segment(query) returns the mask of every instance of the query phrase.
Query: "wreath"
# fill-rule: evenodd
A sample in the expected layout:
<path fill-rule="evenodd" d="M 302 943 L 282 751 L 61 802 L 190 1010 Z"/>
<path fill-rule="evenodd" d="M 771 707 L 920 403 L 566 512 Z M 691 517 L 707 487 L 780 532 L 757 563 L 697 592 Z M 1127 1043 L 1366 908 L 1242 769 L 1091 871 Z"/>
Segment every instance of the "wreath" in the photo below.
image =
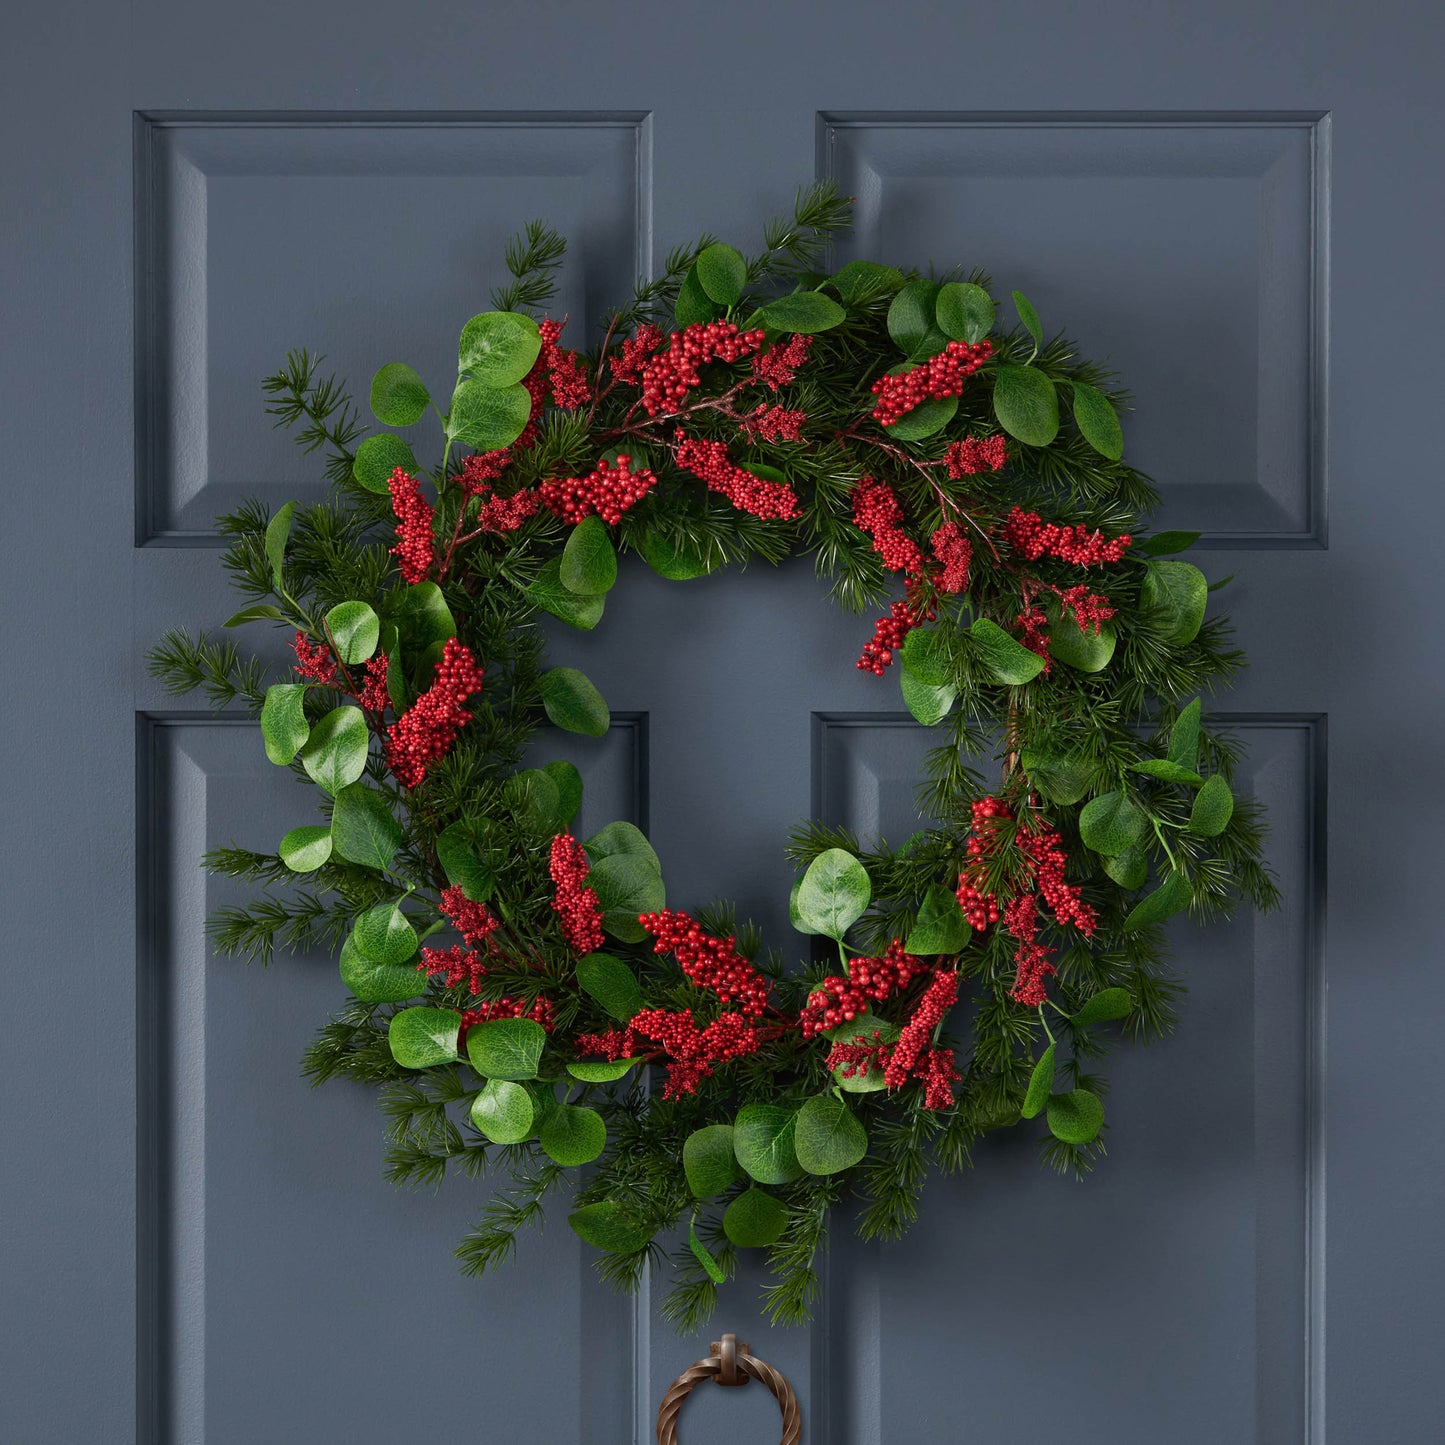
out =
<path fill-rule="evenodd" d="M 303 350 L 265 382 L 269 411 L 307 451 L 326 450 L 330 499 L 309 507 L 245 505 L 223 520 L 226 570 L 249 602 L 225 626 L 270 622 L 294 633 L 294 670 L 282 681 L 214 636 L 171 632 L 150 656 L 166 685 L 256 714 L 269 759 L 319 788 L 320 821 L 296 826 L 271 853 L 219 847 L 207 866 L 265 887 L 250 906 L 222 908 L 209 923 L 218 950 L 268 961 L 275 948 L 334 950 L 349 999 L 308 1050 L 305 1073 L 377 1085 L 390 1123 L 389 1177 L 434 1185 L 449 1167 L 508 1175 L 457 1252 L 469 1273 L 497 1265 L 565 1183 L 575 1191 L 567 1218 L 615 1285 L 634 1288 L 647 1262 L 671 1264 L 666 1314 L 685 1329 L 704 1320 L 744 1249 L 769 1250 L 768 1312 L 779 1323 L 806 1320 L 831 1207 L 855 1195 L 862 1236 L 897 1237 L 913 1221 L 930 1163 L 956 1172 L 982 1133 L 1024 1123 L 1057 1169 L 1085 1171 L 1104 1147 L 1102 1055 L 1120 1031 L 1144 1038 L 1169 1028 L 1180 987 L 1165 965 L 1164 920 L 1274 902 L 1259 808 L 1231 792 L 1236 744 L 1202 724 L 1200 698 L 1242 665 L 1202 572 L 1179 556 L 1198 534 L 1140 530 L 1157 495 L 1122 458 L 1121 390 L 1013 292 L 1018 325 L 1002 326 L 983 274 L 926 276 L 863 260 L 820 270 L 851 203 L 818 185 L 749 257 L 709 237 L 674 253 L 583 353 L 545 313 L 565 243 L 538 222 L 507 247 L 510 282 L 461 330 L 456 384 L 441 404 L 411 365 L 384 364 L 370 384 L 370 410 L 387 429 L 440 423 L 440 460 L 426 470 L 397 429 L 368 434 L 344 387 Z M 846 609 L 882 609 L 855 665 L 881 677 L 892 669 L 911 715 L 938 734 L 919 793 L 920 831 L 895 845 L 806 822 L 788 843 L 792 920 L 812 955 L 793 972 L 729 906 L 669 908 L 658 854 L 628 820 L 574 837 L 582 780 L 569 760 L 524 767 L 539 723 L 594 737 L 609 729 L 609 706 L 583 671 L 545 665 L 544 619 L 597 628 L 623 552 L 677 583 L 756 558 L 774 563 L 805 550 Z"/>

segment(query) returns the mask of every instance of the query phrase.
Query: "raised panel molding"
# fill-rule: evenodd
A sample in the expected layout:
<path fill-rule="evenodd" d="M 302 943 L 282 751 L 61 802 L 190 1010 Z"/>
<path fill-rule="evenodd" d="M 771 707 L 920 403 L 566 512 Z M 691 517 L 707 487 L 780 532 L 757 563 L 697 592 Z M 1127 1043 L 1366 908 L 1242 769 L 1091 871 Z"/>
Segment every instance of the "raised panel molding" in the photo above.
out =
<path fill-rule="evenodd" d="M 625 1445 L 654 1407 L 648 1375 L 648 1300 L 619 1297 L 594 1278 L 593 1253 L 556 1220 L 545 1238 L 523 1236 L 516 1263 L 481 1281 L 461 1276 L 451 1247 L 481 1210 L 491 1186 L 456 1175 L 438 1192 L 400 1190 L 383 1178 L 383 1123 L 374 1093 L 337 1081 L 316 1094 L 299 1073 L 300 1055 L 315 1030 L 346 998 L 331 951 L 279 956 L 268 969 L 211 954 L 203 923 L 215 908 L 250 896 L 243 886 L 202 872 L 201 853 L 224 842 L 268 850 L 314 801 L 265 759 L 254 723 L 201 712 L 138 716 L 138 996 L 137 1159 L 138 1439 L 160 1445 L 200 1445 L 212 1438 L 368 1439 L 420 1430 L 437 1439 L 467 1439 L 476 1432 L 476 1389 L 422 1390 L 411 1396 L 382 1389 L 385 1380 L 425 1380 L 465 1359 L 489 1360 L 486 1392 L 511 1394 L 543 1438 L 589 1445 Z M 647 716 L 613 713 L 613 728 L 603 739 L 568 738 L 568 752 L 584 775 L 584 830 L 619 816 L 646 823 Z M 558 1377 L 555 1360 L 574 1355 L 579 1367 Z M 558 1339 L 558 1325 L 571 1320 L 576 1338 Z"/>
<path fill-rule="evenodd" d="M 1050 334 L 1063 328 L 1085 354 L 1115 366 L 1139 409 L 1125 418 L 1126 458 L 1155 479 L 1163 496 L 1158 525 L 1200 530 L 1214 547 L 1317 547 L 1325 545 L 1329 121 L 1324 113 L 919 113 L 822 113 L 818 121 L 818 171 L 856 199 L 855 229 L 838 256 L 984 269 L 1003 298 L 1016 287 L 1034 301 Z"/>
<path fill-rule="evenodd" d="M 348 381 L 366 422 L 369 378 L 387 360 L 407 360 L 419 369 L 445 410 L 455 372 L 453 339 L 468 316 L 490 306 L 489 289 L 504 278 L 503 245 L 527 218 L 543 217 L 567 235 L 570 250 L 554 309 L 583 340 L 589 321 L 651 271 L 650 131 L 645 112 L 612 113 L 412 114 L 137 114 L 135 125 L 136 298 L 135 335 L 137 541 L 143 545 L 220 545 L 212 519 L 253 495 L 275 507 L 295 496 L 320 498 L 320 459 L 302 457 L 285 432 L 272 432 L 259 385 L 295 346 L 326 353 L 325 369 Z"/>
<path fill-rule="evenodd" d="M 1186 922 L 1170 925 L 1178 971 L 1189 988 L 1177 1033 L 1146 1048 L 1123 1048 L 1106 1062 L 1113 1133 L 1109 1156 L 1082 1185 L 1053 1175 L 1020 1130 L 979 1142 L 975 1168 L 956 1179 L 930 1179 L 918 1224 L 902 1242 L 865 1245 L 840 1226 L 826 1264 L 809 1429 L 832 1445 L 877 1445 L 929 1435 L 932 1397 L 909 1388 L 916 1378 L 950 1378 L 952 1395 L 968 1402 L 969 1439 L 1023 1439 L 1066 1431 L 1080 1445 L 1113 1441 L 1128 1422 L 1141 1435 L 1186 1444 L 1318 1445 L 1323 1438 L 1323 996 L 1319 950 L 1324 889 L 1325 720 L 1315 715 L 1214 714 L 1246 745 L 1239 780 L 1270 812 L 1270 856 L 1284 896 L 1280 910 L 1201 930 Z M 931 736 L 905 713 L 815 714 L 813 760 L 815 817 L 896 842 L 921 825 L 912 798 Z M 949 1331 L 916 1313 L 918 1281 L 926 1277 L 931 1298 L 949 1301 Z M 1042 1369 L 1054 1388 L 1029 1388 Z M 1068 1421 L 1049 1413 L 1070 1400 Z"/>

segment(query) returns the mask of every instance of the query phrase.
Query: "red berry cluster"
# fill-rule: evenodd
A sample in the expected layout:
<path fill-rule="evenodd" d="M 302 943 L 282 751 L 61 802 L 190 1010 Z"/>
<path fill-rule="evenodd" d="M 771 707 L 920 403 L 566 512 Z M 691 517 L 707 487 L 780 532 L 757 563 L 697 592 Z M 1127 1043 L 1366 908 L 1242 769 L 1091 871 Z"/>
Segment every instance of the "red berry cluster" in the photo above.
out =
<path fill-rule="evenodd" d="M 297 660 L 295 670 L 309 680 L 328 685 L 334 685 L 337 679 L 337 664 L 328 646 L 311 644 L 305 633 L 297 630 L 293 646 Z"/>
<path fill-rule="evenodd" d="M 1097 636 L 1103 623 L 1114 615 L 1114 610 L 1107 597 L 1092 593 L 1084 584 L 1066 589 L 1054 589 L 1064 612 L 1073 612 L 1080 630 L 1086 630 L 1091 627 Z"/>
<path fill-rule="evenodd" d="M 734 362 L 757 351 L 766 334 L 761 329 L 743 333 L 732 321 L 714 321 L 706 323 L 695 323 L 672 335 L 668 349 L 651 357 L 641 373 L 642 403 L 650 416 L 677 410 L 690 391 L 701 383 L 699 367 L 715 360 Z"/>
<path fill-rule="evenodd" d="M 888 485 L 870 476 L 860 478 L 852 493 L 853 517 L 855 524 L 871 537 L 875 551 L 880 555 L 886 568 L 912 574 L 918 573 L 924 564 L 919 546 L 901 530 L 905 515 L 896 495 Z"/>
<path fill-rule="evenodd" d="M 585 477 L 547 480 L 538 485 L 537 496 L 544 507 L 567 522 L 574 524 L 595 513 L 612 526 L 619 522 L 623 513 L 643 499 L 657 483 L 656 475 L 646 467 L 631 471 L 631 456 L 619 453 L 613 466 L 604 458 L 599 460 L 595 469 Z"/>
<path fill-rule="evenodd" d="M 1016 618 L 1016 626 L 1022 630 L 1021 644 L 1044 659 L 1043 674 L 1049 675 L 1052 665 L 1052 658 L 1049 648 L 1048 618 L 1043 609 L 1030 602 Z"/>
<path fill-rule="evenodd" d="M 480 499 L 476 524 L 479 531 L 505 533 L 516 531 L 538 509 L 537 495 L 524 488 L 507 497 L 494 494 L 493 484 L 512 462 L 511 449 L 504 448 L 472 455 L 466 459 L 456 481 L 468 495 Z"/>
<path fill-rule="evenodd" d="M 455 945 L 446 951 L 423 946 L 417 969 L 428 976 L 440 974 L 444 975 L 447 987 L 455 988 L 465 981 L 468 985 L 470 993 L 475 996 L 480 990 L 480 980 L 487 974 L 487 968 L 480 955 L 464 950 L 461 946 Z"/>
<path fill-rule="evenodd" d="M 450 886 L 441 892 L 440 910 L 462 935 L 465 943 L 470 946 L 486 943 L 501 924 L 485 904 L 468 899 L 460 886 Z"/>
<path fill-rule="evenodd" d="M 959 522 L 951 521 L 943 524 L 933 532 L 930 541 L 931 550 L 942 568 L 933 577 L 934 586 L 941 592 L 958 593 L 966 591 L 969 583 L 969 573 L 972 557 L 972 547 Z"/>
<path fill-rule="evenodd" d="M 982 438 L 966 437 L 947 445 L 944 458 L 950 478 L 955 480 L 967 475 L 1000 470 L 1005 465 L 1007 458 L 1006 441 L 1001 433 Z"/>
<path fill-rule="evenodd" d="M 915 1069 L 915 1077 L 920 1078 L 924 1086 L 923 1104 L 926 1109 L 937 1110 L 951 1107 L 954 1103 L 953 1084 L 962 1077 L 956 1066 L 956 1058 L 952 1049 L 936 1047 L 928 1050 L 921 1058 Z"/>
<path fill-rule="evenodd" d="M 721 939 L 708 934 L 684 911 L 664 910 L 639 916 L 639 924 L 655 938 L 654 952 L 659 954 L 671 952 L 684 973 L 695 986 L 712 990 L 724 1001 L 737 1001 L 743 1014 L 759 1016 L 768 1004 L 769 983 L 738 951 L 734 935 Z"/>
<path fill-rule="evenodd" d="M 540 995 L 530 1004 L 505 996 L 462 1011 L 458 1039 L 458 1048 L 464 1048 L 467 1031 L 474 1025 L 498 1019 L 517 1018 L 528 1018 L 538 1023 L 549 1033 L 555 1028 L 555 1006 L 550 999 Z"/>
<path fill-rule="evenodd" d="M 931 1047 L 934 1032 L 957 1002 L 959 976 L 956 970 L 939 970 L 903 1028 L 885 1067 L 884 1080 L 890 1089 L 900 1087 L 925 1060 L 925 1056 Z"/>
<path fill-rule="evenodd" d="M 798 514 L 798 498 L 787 484 L 761 478 L 729 462 L 724 442 L 689 439 L 679 432 L 675 452 L 675 459 L 678 466 L 705 481 L 709 487 L 725 496 L 737 508 L 764 519 L 788 520 Z"/>
<path fill-rule="evenodd" d="M 492 483 L 501 477 L 513 460 L 510 448 L 501 448 L 467 456 L 455 480 L 469 495 L 484 496 L 493 492 Z"/>
<path fill-rule="evenodd" d="M 807 421 L 806 414 L 799 410 L 789 410 L 780 405 L 762 405 L 741 420 L 740 427 L 752 441 L 762 440 L 771 442 L 786 441 L 802 441 L 801 428 Z"/>
<path fill-rule="evenodd" d="M 982 367 L 992 354 L 992 343 L 985 339 L 975 344 L 951 340 L 941 353 L 906 371 L 881 377 L 872 384 L 871 391 L 878 398 L 872 413 L 873 419 L 884 425 L 895 423 L 927 399 L 939 399 L 961 395 L 966 377 Z"/>
<path fill-rule="evenodd" d="M 1077 565 L 1087 566 L 1120 561 L 1131 542 L 1128 533 L 1107 541 L 1099 530 L 1091 532 L 1083 526 L 1045 523 L 1039 515 L 1014 506 L 1005 523 L 1005 539 L 1010 548 L 1032 562 L 1047 554 Z"/>
<path fill-rule="evenodd" d="M 894 655 L 902 646 L 908 632 L 925 619 L 908 601 L 893 602 L 889 617 L 879 618 L 875 623 L 873 637 L 866 643 L 856 664 L 857 669 L 881 676 L 894 659 Z"/>
<path fill-rule="evenodd" d="M 969 860 L 958 880 L 957 896 L 961 907 L 972 927 L 981 931 L 1000 917 L 997 898 L 982 890 L 986 863 L 997 855 L 1002 844 L 1004 830 L 1014 816 L 1002 799 L 986 796 L 971 802 L 972 832 L 967 844 Z"/>
<path fill-rule="evenodd" d="M 586 955 L 599 949 L 603 940 L 601 912 L 595 892 L 584 884 L 591 868 L 584 849 L 571 834 L 563 833 L 553 837 L 550 853 L 549 871 L 556 890 L 552 908 L 558 914 L 562 931 L 570 948 L 578 955 Z"/>
<path fill-rule="evenodd" d="M 914 978 L 928 970 L 929 964 L 905 951 L 901 940 L 893 939 L 881 957 L 859 957 L 848 961 L 847 976 L 828 976 L 809 996 L 799 1016 L 799 1024 L 804 1038 L 809 1038 L 848 1022 L 868 1011 L 872 1003 L 880 1003 L 906 988 Z"/>
<path fill-rule="evenodd" d="M 663 338 L 662 329 L 651 323 L 645 323 L 638 327 L 633 336 L 623 340 L 621 354 L 610 358 L 610 366 L 614 377 L 618 382 L 630 383 L 638 381 L 649 357 L 656 351 Z"/>
<path fill-rule="evenodd" d="M 421 494 L 419 479 L 411 475 L 401 466 L 392 472 L 388 482 L 393 511 L 397 519 L 397 545 L 389 550 L 398 557 L 399 569 L 406 583 L 413 584 L 425 579 L 432 562 L 432 533 L 433 509 Z"/>
<path fill-rule="evenodd" d="M 386 761 L 394 776 L 408 789 L 419 786 L 430 766 L 446 755 L 461 728 L 471 721 L 472 715 L 462 704 L 481 689 L 484 674 L 467 647 L 454 637 L 447 640 L 430 688 L 388 728 L 385 746 Z"/>
<path fill-rule="evenodd" d="M 716 1065 L 754 1053 L 762 1041 L 750 1020 L 741 1013 L 726 1013 L 700 1031 L 690 1010 L 673 1011 L 649 1009 L 639 1012 L 628 1024 L 627 1031 L 651 1039 L 670 1057 L 663 1098 L 670 1099 L 695 1092 L 704 1079 L 711 1075 Z"/>
<path fill-rule="evenodd" d="M 881 1073 L 885 1067 L 891 1052 L 891 1046 L 883 1041 L 881 1031 L 876 1029 L 871 1036 L 871 1041 L 865 1042 L 860 1034 L 854 1041 L 842 1041 L 834 1042 L 825 1062 L 829 1070 L 841 1070 L 843 1078 L 865 1077 L 875 1069 Z"/>
<path fill-rule="evenodd" d="M 1041 1006 L 1047 1000 L 1046 979 L 1057 974 L 1057 968 L 1049 961 L 1047 950 L 1041 945 L 1031 942 L 1021 943 L 1015 955 L 1016 973 L 1010 995 L 1016 1002 L 1033 1007 Z"/>
<path fill-rule="evenodd" d="M 774 346 L 754 357 L 752 365 L 754 377 L 775 392 L 793 381 L 797 372 L 807 360 L 813 339 L 812 335 L 794 334 L 786 343 Z"/>
<path fill-rule="evenodd" d="M 1055 830 L 1046 826 L 1033 833 L 1023 826 L 1015 833 L 1015 843 L 1032 864 L 1032 882 L 1060 926 L 1073 926 L 1086 936 L 1093 936 L 1097 922 L 1094 910 L 1082 901 L 1082 888 L 1065 883 L 1067 859 L 1061 835 Z"/>
<path fill-rule="evenodd" d="M 554 403 L 563 409 L 575 409 L 591 399 L 591 390 L 577 353 L 563 350 L 557 345 L 564 325 L 547 318 L 539 326 L 542 345 L 538 361 L 546 370 Z"/>
<path fill-rule="evenodd" d="M 384 712 L 390 701 L 387 685 L 388 657 L 386 653 L 377 653 L 365 664 L 365 680 L 360 691 L 356 694 L 358 703 L 365 711 Z"/>

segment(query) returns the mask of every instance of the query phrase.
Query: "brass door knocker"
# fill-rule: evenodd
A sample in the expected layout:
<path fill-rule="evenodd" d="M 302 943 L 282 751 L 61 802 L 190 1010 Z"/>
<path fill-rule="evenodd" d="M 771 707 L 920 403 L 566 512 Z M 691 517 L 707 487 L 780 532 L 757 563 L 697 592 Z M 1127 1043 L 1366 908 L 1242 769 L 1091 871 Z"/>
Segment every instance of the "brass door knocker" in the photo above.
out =
<path fill-rule="evenodd" d="M 710 1345 L 711 1355 L 688 1367 L 669 1387 L 660 1405 L 657 1423 L 657 1445 L 678 1445 L 676 1420 L 686 1398 L 700 1381 L 710 1379 L 723 1386 L 747 1385 L 749 1378 L 759 1380 L 778 1401 L 782 1415 L 781 1445 L 799 1445 L 801 1438 L 801 1409 L 794 1391 L 782 1374 L 765 1362 L 751 1355 L 749 1345 L 729 1333 Z"/>

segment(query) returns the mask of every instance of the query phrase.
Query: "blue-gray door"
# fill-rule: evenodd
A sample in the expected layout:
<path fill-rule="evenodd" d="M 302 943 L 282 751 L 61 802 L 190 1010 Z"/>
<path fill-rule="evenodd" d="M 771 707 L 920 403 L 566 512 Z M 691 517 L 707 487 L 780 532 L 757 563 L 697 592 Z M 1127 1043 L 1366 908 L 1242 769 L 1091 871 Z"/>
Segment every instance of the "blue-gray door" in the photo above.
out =
<path fill-rule="evenodd" d="M 717 1319 L 786 1371 L 805 1398 L 811 1445 L 1047 1439 L 1134 1445 L 1405 1445 L 1437 1438 L 1442 1128 L 1434 1057 L 1445 998 L 1436 924 L 1440 751 L 1438 392 L 1442 146 L 1441 19 L 1414 0 L 958 4 L 516 4 L 46 0 L 8 21 L 3 167 L 7 813 L 0 1437 L 26 1445 L 108 1442 L 645 1442 L 663 1384 L 706 1347 L 594 1282 L 584 1248 L 563 1227 L 525 1241 L 515 1266 L 478 1283 L 455 1274 L 450 1246 L 478 1207 L 481 1185 L 452 1180 L 433 1198 L 385 1184 L 374 1099 L 341 1085 L 313 1094 L 295 1067 L 313 1026 L 340 997 L 332 962 L 308 956 L 261 970 L 209 956 L 202 919 L 229 895 L 194 866 L 208 844 L 270 845 L 290 816 L 288 785 L 244 722 L 171 706 L 144 677 L 142 652 L 170 624 L 214 625 L 229 612 L 210 518 L 242 497 L 318 496 L 317 475 L 265 426 L 256 379 L 303 343 L 357 379 L 394 354 L 442 364 L 458 318 L 480 308 L 510 227 L 543 214 L 573 238 L 564 309 L 589 319 L 676 242 L 708 229 L 748 245 L 803 179 L 832 175 L 858 203 L 849 255 L 982 265 L 1119 367 L 1139 399 L 1130 451 L 1163 487 L 1166 525 L 1202 529 L 1254 665 L 1223 706 L 1249 745 L 1248 783 L 1271 808 L 1282 911 L 1174 941 L 1192 994 L 1177 1036 L 1123 1056 L 1114 1075 L 1110 1158 L 1085 1184 L 1046 1171 L 1023 1136 L 981 1147 L 973 1174 L 929 1187 L 923 1220 L 903 1244 L 865 1247 L 838 1229 L 813 1329 L 768 1329 L 746 1279 Z M 594 816 L 646 816 L 680 905 L 725 893 L 786 942 L 781 839 L 808 812 L 897 836 L 914 828 L 908 799 L 922 741 L 885 681 L 854 671 L 859 625 L 829 610 L 805 565 L 674 586 L 629 566 L 601 634 L 565 640 L 618 709 L 615 729 L 584 757 Z M 684 1417 L 689 1443 L 775 1439 L 771 1401 L 754 1390 L 705 1392 Z"/>

